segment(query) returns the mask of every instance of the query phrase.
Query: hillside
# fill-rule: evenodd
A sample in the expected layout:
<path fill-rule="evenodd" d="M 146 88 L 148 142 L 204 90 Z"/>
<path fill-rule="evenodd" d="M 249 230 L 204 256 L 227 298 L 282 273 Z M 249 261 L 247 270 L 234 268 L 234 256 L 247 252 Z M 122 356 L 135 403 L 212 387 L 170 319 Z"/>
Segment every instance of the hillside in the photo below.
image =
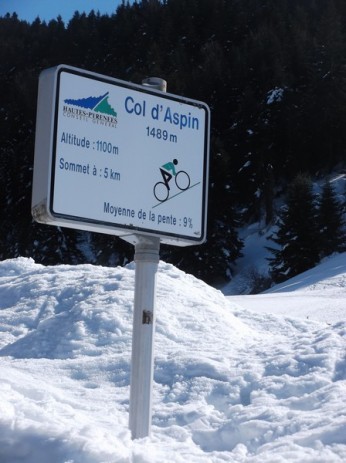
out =
<path fill-rule="evenodd" d="M 346 332 L 344 309 L 332 312 L 326 323 L 310 312 L 318 300 L 320 314 L 328 313 L 330 307 L 345 300 L 345 254 L 327 260 L 313 272 L 273 289 L 269 295 L 229 297 L 169 264 L 160 262 L 158 277 L 155 374 L 152 437 L 132 442 L 128 428 L 129 384 L 134 274 L 134 263 L 122 268 L 105 268 L 88 265 L 43 267 L 30 259 L 21 258 L 0 262 L 0 395 L 0 463 L 48 463 L 71 463 L 219 463 L 223 462 L 276 463 L 340 463 L 346 460 L 346 366 L 345 362 Z M 325 291 L 326 298 L 321 298 L 321 291 Z"/>
<path fill-rule="evenodd" d="M 268 247 L 277 247 L 270 237 L 276 232 L 278 217 L 281 209 L 287 200 L 286 195 L 281 195 L 275 200 L 274 207 L 275 212 L 273 222 L 267 225 L 262 221 L 251 223 L 239 228 L 239 236 L 244 244 L 241 257 L 237 259 L 233 268 L 231 281 L 224 285 L 219 285 L 225 295 L 256 294 L 261 293 L 273 285 L 270 275 L 269 260 L 267 259 L 274 256 L 269 252 Z M 333 189 L 346 225 L 346 208 L 345 203 L 346 181 L 346 173 L 336 169 L 327 176 L 321 175 L 312 177 L 312 190 L 316 198 L 320 198 L 325 183 L 329 182 Z M 311 275 L 315 275 L 315 270 L 312 268 Z M 298 281 L 302 277 L 298 276 Z"/>

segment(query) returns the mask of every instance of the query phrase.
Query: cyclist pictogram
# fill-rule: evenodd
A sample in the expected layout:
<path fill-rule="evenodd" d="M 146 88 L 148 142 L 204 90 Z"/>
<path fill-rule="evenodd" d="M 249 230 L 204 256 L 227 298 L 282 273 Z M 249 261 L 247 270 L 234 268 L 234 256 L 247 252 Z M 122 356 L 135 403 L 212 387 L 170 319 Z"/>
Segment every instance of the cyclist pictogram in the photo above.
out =
<path fill-rule="evenodd" d="M 179 160 L 175 159 L 174 160 L 163 165 L 159 168 L 163 181 L 159 181 L 154 185 L 153 192 L 155 197 L 158 201 L 162 202 L 166 201 L 169 197 L 171 188 L 170 183 L 174 175 L 175 184 L 178 189 L 182 191 L 187 190 L 190 186 L 190 178 L 186 171 L 181 170 L 176 172 L 176 166 Z"/>

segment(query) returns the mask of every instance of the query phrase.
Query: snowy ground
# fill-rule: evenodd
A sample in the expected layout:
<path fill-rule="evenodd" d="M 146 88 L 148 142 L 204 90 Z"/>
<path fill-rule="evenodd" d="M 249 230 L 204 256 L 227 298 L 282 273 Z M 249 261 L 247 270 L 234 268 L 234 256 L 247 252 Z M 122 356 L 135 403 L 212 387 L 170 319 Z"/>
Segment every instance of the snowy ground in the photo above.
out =
<path fill-rule="evenodd" d="M 239 303 L 245 308 L 261 313 L 269 312 L 282 315 L 287 315 L 295 317 L 321 321 L 332 324 L 337 321 L 346 321 L 346 254 L 341 254 L 328 259 L 313 269 L 295 277 L 262 293 L 255 296 L 234 296 L 229 300 Z"/>
<path fill-rule="evenodd" d="M 227 296 L 166 263 L 160 263 L 157 294 L 156 353 L 152 434 L 150 438 L 132 441 L 128 428 L 129 389 L 134 273 L 134 265 L 112 269 L 87 265 L 44 267 L 24 258 L 0 262 L 0 463 L 241 463 L 329 463 L 346 461 L 346 267 L 344 254 L 328 260 L 312 271 L 264 295 L 252 296 Z"/>

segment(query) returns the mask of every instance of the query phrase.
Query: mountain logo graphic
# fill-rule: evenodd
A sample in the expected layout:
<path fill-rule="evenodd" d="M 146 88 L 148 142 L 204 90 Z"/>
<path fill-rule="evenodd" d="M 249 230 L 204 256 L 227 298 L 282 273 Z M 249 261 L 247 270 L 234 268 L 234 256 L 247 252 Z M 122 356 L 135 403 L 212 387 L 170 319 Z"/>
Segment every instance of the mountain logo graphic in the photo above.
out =
<path fill-rule="evenodd" d="M 79 107 L 84 109 L 88 109 L 96 112 L 115 117 L 117 117 L 117 113 L 115 111 L 108 102 L 109 92 L 104 93 L 106 94 L 96 97 L 90 96 L 90 97 L 78 99 L 65 99 L 64 102 L 67 105 L 71 105 Z"/>

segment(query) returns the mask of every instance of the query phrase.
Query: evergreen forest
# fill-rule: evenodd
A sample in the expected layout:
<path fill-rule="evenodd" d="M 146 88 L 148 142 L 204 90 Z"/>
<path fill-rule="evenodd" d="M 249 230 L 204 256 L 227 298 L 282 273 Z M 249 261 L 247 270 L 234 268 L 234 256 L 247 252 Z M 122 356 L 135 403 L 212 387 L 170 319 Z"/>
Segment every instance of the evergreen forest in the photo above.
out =
<path fill-rule="evenodd" d="M 37 18 L 32 24 L 19 20 L 16 14 L 0 16 L 0 260 L 26 255 L 45 265 L 90 263 L 108 266 L 123 265 L 133 259 L 133 247 L 117 237 L 37 224 L 31 218 L 31 198 L 38 78 L 42 70 L 62 63 L 136 83 L 152 75 L 168 81 L 168 92 L 207 102 L 212 113 L 208 221 L 208 239 L 204 245 L 181 248 L 162 246 L 161 258 L 213 285 L 231 279 L 231 270 L 243 249 L 238 229 L 257 221 L 268 227 L 277 223 L 277 232 L 273 239 L 271 266 L 273 281 L 280 281 L 312 266 L 325 256 L 345 249 L 343 215 L 345 203 L 336 198 L 330 186 L 325 185 L 321 199 L 314 197 L 309 178 L 326 177 L 335 169 L 346 172 L 346 2 L 342 0 L 143 0 L 132 3 L 124 2 L 110 15 L 100 15 L 96 10 L 87 15 L 76 12 L 67 24 L 59 17 L 46 23 Z M 285 208 L 278 209 L 278 198 L 285 198 Z M 294 265 L 298 258 L 301 265 Z"/>

